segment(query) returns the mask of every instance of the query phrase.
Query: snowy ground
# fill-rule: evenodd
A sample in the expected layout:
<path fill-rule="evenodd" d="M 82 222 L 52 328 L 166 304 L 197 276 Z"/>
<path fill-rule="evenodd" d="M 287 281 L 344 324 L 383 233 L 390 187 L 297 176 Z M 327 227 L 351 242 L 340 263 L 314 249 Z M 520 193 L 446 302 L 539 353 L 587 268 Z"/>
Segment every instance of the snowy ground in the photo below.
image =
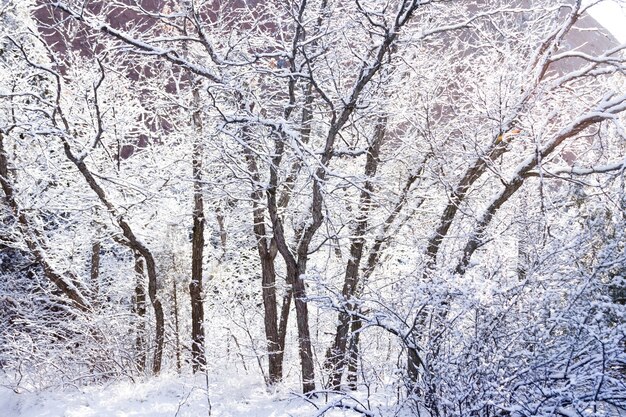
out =
<path fill-rule="evenodd" d="M 350 417 L 368 415 L 349 409 L 343 409 L 331 406 L 340 403 L 350 407 L 362 408 L 356 400 L 343 397 L 322 395 L 313 401 L 308 401 L 291 392 L 275 393 L 268 393 L 258 381 L 235 378 L 210 384 L 209 396 L 211 407 L 210 415 L 204 378 L 184 380 L 174 376 L 164 376 L 139 383 L 119 382 L 103 386 L 75 388 L 67 390 L 48 390 L 40 392 L 22 392 L 18 394 L 6 387 L 0 387 L 0 417 L 198 417 L 202 416 L 251 417 L 305 416 Z M 392 411 L 380 403 L 373 407 L 363 399 L 361 404 L 370 408 L 372 416 L 389 415 L 384 411 Z"/>

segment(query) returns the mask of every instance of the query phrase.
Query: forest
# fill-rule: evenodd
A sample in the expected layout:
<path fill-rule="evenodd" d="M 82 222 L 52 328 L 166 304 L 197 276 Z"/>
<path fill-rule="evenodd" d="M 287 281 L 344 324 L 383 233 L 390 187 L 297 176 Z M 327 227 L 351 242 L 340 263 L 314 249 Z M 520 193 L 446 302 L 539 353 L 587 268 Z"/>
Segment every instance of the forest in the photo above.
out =
<path fill-rule="evenodd" d="M 0 0 L 0 414 L 8 417 L 147 416 L 420 416 L 425 417 L 626 416 L 626 47 L 588 13 L 603 0 Z"/>

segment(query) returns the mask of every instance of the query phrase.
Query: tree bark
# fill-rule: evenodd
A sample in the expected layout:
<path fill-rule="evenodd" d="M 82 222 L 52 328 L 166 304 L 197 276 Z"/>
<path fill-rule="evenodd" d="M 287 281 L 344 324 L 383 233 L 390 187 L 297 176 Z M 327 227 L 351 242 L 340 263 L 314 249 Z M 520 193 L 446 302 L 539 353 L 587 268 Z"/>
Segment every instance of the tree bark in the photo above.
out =
<path fill-rule="evenodd" d="M 439 223 L 432 237 L 429 239 L 425 253 L 428 259 L 427 265 L 424 271 L 424 278 L 436 265 L 437 257 L 440 247 L 450 228 L 461 204 L 464 200 L 471 187 L 483 174 L 487 169 L 489 163 L 494 161 L 506 152 L 507 148 L 505 143 L 496 139 L 487 154 L 483 157 L 477 159 L 465 173 L 460 181 L 451 194 L 449 201 L 440 217 Z"/>
<path fill-rule="evenodd" d="M 91 282 L 94 294 L 98 295 L 99 291 L 99 285 L 100 263 L 100 255 L 101 245 L 99 241 L 97 241 L 92 244 L 90 270 Z"/>
<path fill-rule="evenodd" d="M 175 350 L 176 366 L 178 374 L 180 374 L 182 369 L 181 356 L 180 331 L 179 313 L 178 294 L 177 284 L 175 279 L 172 280 L 173 292 L 173 310 L 174 320 L 175 342 Z"/>
<path fill-rule="evenodd" d="M 308 313 L 308 304 L 306 298 L 306 292 L 303 278 L 306 272 L 306 263 L 307 259 L 305 256 L 303 260 L 299 260 L 295 276 L 288 266 L 288 274 L 293 285 L 293 294 L 295 303 L 300 355 L 302 371 L 302 375 L 303 393 L 308 393 L 315 390 L 315 377 Z"/>
<path fill-rule="evenodd" d="M 192 341 L 191 351 L 192 355 L 192 369 L 193 373 L 204 370 L 206 365 L 205 346 L 204 311 L 203 298 L 203 273 L 204 235 L 205 223 L 202 178 L 203 159 L 204 157 L 202 112 L 200 94 L 201 82 L 197 80 L 195 74 L 189 74 L 189 79 L 192 95 L 192 103 L 194 110 L 192 114 L 192 121 L 195 131 L 192 148 L 193 207 L 192 216 L 193 225 L 192 232 L 192 274 L 189 288 L 191 309 L 192 331 L 191 337 Z M 188 14 L 197 18 L 191 4 L 184 4 Z M 183 48 L 185 58 L 189 55 L 186 43 Z M 187 35 L 187 20 L 183 27 L 183 32 Z"/>
<path fill-rule="evenodd" d="M 139 253 L 135 253 L 135 265 L 134 267 L 136 283 L 135 288 L 135 296 L 134 311 L 137 315 L 136 338 L 135 342 L 136 360 L 136 366 L 139 372 L 143 372 L 144 371 L 147 358 L 146 341 L 146 324 L 145 320 L 146 312 L 146 296 L 144 286 L 144 261 Z"/>
<path fill-rule="evenodd" d="M 543 148 L 537 151 L 535 155 L 523 163 L 518 169 L 514 177 L 497 194 L 478 221 L 473 232 L 464 248 L 462 258 L 457 265 L 455 272 L 461 275 L 464 274 L 474 252 L 482 245 L 485 231 L 490 224 L 496 213 L 504 203 L 508 201 L 511 196 L 516 193 L 523 184 L 528 173 L 537 166 L 539 162 L 550 154 L 565 140 L 576 135 L 593 124 L 603 122 L 605 115 L 599 116 L 603 112 L 607 112 L 604 114 L 617 114 L 623 111 L 621 106 L 613 107 L 609 105 L 604 106 L 600 105 L 597 110 L 588 113 L 579 118 L 576 122 L 565 128 L 550 142 Z"/>
<path fill-rule="evenodd" d="M 204 368 L 206 364 L 204 349 L 205 338 L 204 327 L 204 309 L 202 297 L 203 285 L 203 266 L 204 232 L 205 225 L 202 180 L 202 160 L 203 156 L 202 135 L 202 126 L 201 113 L 198 107 L 200 102 L 198 86 L 194 85 L 193 97 L 196 109 L 193 115 L 193 120 L 196 130 L 193 147 L 192 166 L 192 173 L 194 182 L 193 193 L 194 200 L 192 242 L 192 275 L 189 287 L 191 305 L 192 333 L 192 368 L 194 373 Z"/>
<path fill-rule="evenodd" d="M 386 125 L 386 117 L 380 117 L 377 122 L 372 140 L 368 150 L 364 172 L 366 180 L 360 195 L 359 206 L 359 213 L 356 220 L 356 227 L 352 234 L 350 249 L 350 256 L 347 264 L 342 292 L 343 303 L 345 308 L 339 312 L 334 344 L 328 351 L 327 366 L 332 370 L 329 379 L 329 387 L 333 390 L 339 390 L 345 364 L 346 350 L 346 345 L 349 338 L 351 317 L 350 311 L 357 307 L 352 300 L 358 284 L 360 263 L 362 258 L 366 232 L 368 227 L 368 220 L 371 207 L 371 196 L 374 191 L 374 187 L 371 180 L 376 173 L 379 161 L 380 148 L 385 135 Z"/>
<path fill-rule="evenodd" d="M 269 248 L 265 247 L 258 252 L 261 258 L 262 280 L 262 290 L 264 309 L 264 322 L 268 351 L 268 382 L 271 386 L 281 381 L 283 375 L 282 362 L 284 346 L 284 340 L 282 344 L 279 335 L 277 309 L 276 285 L 276 275 L 274 262 L 276 253 L 271 244 Z"/>
<path fill-rule="evenodd" d="M 292 294 L 295 303 L 300 357 L 301 361 L 303 393 L 307 394 L 315 390 L 315 378 L 308 317 L 308 308 L 306 300 L 306 292 L 303 277 L 306 272 L 306 266 L 308 258 L 308 250 L 309 244 L 315 232 L 322 222 L 320 192 L 318 187 L 314 197 L 316 210 L 314 216 L 313 226 L 304 231 L 296 256 L 293 255 L 286 242 L 282 221 L 278 214 L 276 192 L 278 180 L 278 170 L 284 149 L 284 144 L 283 140 L 277 140 L 275 156 L 270 167 L 270 186 L 267 192 L 268 200 L 268 209 L 274 230 L 274 238 L 278 250 L 286 263 L 287 271 L 287 283 L 291 286 Z"/>
<path fill-rule="evenodd" d="M 273 238 L 269 238 L 267 234 L 263 208 L 261 204 L 263 193 L 261 189 L 257 188 L 251 194 L 253 209 L 253 229 L 257 242 L 257 249 L 261 264 L 262 286 L 262 294 L 264 309 L 264 327 L 266 336 L 268 353 L 268 384 L 272 385 L 282 380 L 283 372 L 282 365 L 285 339 L 280 337 L 277 308 L 276 283 L 275 260 L 277 252 L 276 244 Z M 245 149 L 246 157 L 249 170 L 254 184 L 260 184 L 260 179 L 256 158 L 250 150 Z M 286 330 L 289 312 L 288 306 L 286 310 L 282 309 L 280 326 L 284 325 Z"/>
<path fill-rule="evenodd" d="M 348 369 L 347 376 L 348 388 L 353 391 L 357 390 L 358 373 L 359 349 L 360 331 L 362 327 L 362 323 L 361 319 L 354 315 L 351 318 L 351 324 L 348 354 Z"/>

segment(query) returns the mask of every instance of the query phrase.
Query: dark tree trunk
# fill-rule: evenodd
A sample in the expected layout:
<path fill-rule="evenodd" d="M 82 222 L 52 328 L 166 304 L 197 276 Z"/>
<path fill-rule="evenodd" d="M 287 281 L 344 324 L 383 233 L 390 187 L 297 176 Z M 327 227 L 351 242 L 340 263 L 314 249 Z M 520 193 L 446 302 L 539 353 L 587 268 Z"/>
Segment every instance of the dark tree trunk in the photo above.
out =
<path fill-rule="evenodd" d="M 268 384 L 273 385 L 280 381 L 283 375 L 282 366 L 282 352 L 285 346 L 280 344 L 278 325 L 276 287 L 276 276 L 274 262 L 276 252 L 271 250 L 271 244 L 269 248 L 260 249 L 262 276 L 262 290 L 264 309 L 264 322 L 267 341 L 268 353 Z"/>
<path fill-rule="evenodd" d="M 409 347 L 407 350 L 407 371 L 411 386 L 411 387 L 415 387 L 418 381 L 419 374 L 419 370 L 422 365 L 422 362 L 418 352 L 416 349 Z"/>
<path fill-rule="evenodd" d="M 192 244 L 192 278 L 189 287 L 191 306 L 192 334 L 192 365 L 193 373 L 201 370 L 206 364 L 206 360 L 204 354 L 204 313 L 202 295 L 202 274 L 203 250 L 204 242 L 203 229 L 204 219 L 194 215 L 194 222 Z"/>
<path fill-rule="evenodd" d="M 296 275 L 289 274 L 291 272 L 288 266 L 288 273 L 292 282 L 293 294 L 296 312 L 299 346 L 299 350 L 301 362 L 303 391 L 305 394 L 315 390 L 315 376 L 308 315 L 308 304 L 306 298 L 305 284 L 302 278 L 306 271 L 306 257 L 299 262 L 296 271 Z"/>
<path fill-rule="evenodd" d="M 341 380 L 345 366 L 346 350 L 346 345 L 349 337 L 352 314 L 350 312 L 356 307 L 351 300 L 354 296 L 359 280 L 359 271 L 365 240 L 365 235 L 367 231 L 369 214 L 371 206 L 371 195 L 375 189 L 371 180 L 376 173 L 379 161 L 379 151 L 384 138 L 386 127 L 386 118 L 382 117 L 377 121 L 376 128 L 368 152 L 364 172 L 367 179 L 361 192 L 355 230 L 352 234 L 350 249 L 350 256 L 347 264 L 342 292 L 344 307 L 339 313 L 337 329 L 333 346 L 329 349 L 326 366 L 332 370 L 329 379 L 329 387 L 334 390 L 339 390 L 341 386 Z"/>
<path fill-rule="evenodd" d="M 460 275 L 464 274 L 474 253 L 483 243 L 484 234 L 490 224 L 496 213 L 509 198 L 517 192 L 523 184 L 529 172 L 536 167 L 538 163 L 552 153 L 565 140 L 578 134 L 592 125 L 603 121 L 603 118 L 595 113 L 590 112 L 584 117 L 580 117 L 576 122 L 559 132 L 558 136 L 546 146 L 539 151 L 531 158 L 518 168 L 517 175 L 500 190 L 495 196 L 490 204 L 483 213 L 464 248 L 462 259 L 458 262 L 455 272 Z"/>
<path fill-rule="evenodd" d="M 202 123 L 200 110 L 196 110 L 193 115 L 193 121 L 196 128 L 196 136 L 193 147 L 192 165 L 194 184 L 194 198 L 192 244 L 192 275 L 189 287 L 191 306 L 192 332 L 192 368 L 194 373 L 203 369 L 206 364 L 204 349 L 205 338 L 204 329 L 204 312 L 202 296 L 203 286 L 203 265 L 204 231 L 205 219 L 201 180 L 202 180 L 202 159 L 203 155 L 202 138 Z M 193 96 L 195 107 L 200 105 L 198 86 L 194 86 Z"/>
<path fill-rule="evenodd" d="M 156 341 L 154 357 L 152 370 L 155 375 L 159 374 L 161 370 L 165 331 L 163 307 L 157 295 L 156 280 L 156 267 L 154 261 L 151 255 L 146 260 L 147 269 L 149 280 L 148 293 L 152 304 L 155 315 L 155 333 Z"/>
<path fill-rule="evenodd" d="M 398 35 L 400 28 L 410 19 L 417 3 L 403 8 L 390 35 L 386 37 L 373 56 L 374 61 L 365 63 L 342 109 L 334 114 L 327 134 L 323 152 L 313 178 L 312 197 L 309 224 L 301 230 L 296 230 L 298 244 L 295 257 L 286 242 L 282 222 L 277 212 L 276 191 L 278 180 L 278 171 L 284 150 L 284 144 L 289 142 L 284 136 L 275 140 L 275 152 L 270 169 L 270 183 L 268 189 L 268 208 L 274 229 L 274 235 L 280 252 L 287 266 L 287 277 L 293 287 L 297 315 L 304 394 L 315 390 L 314 374 L 305 289 L 302 279 L 306 272 L 306 266 L 311 242 L 323 221 L 323 195 L 322 188 L 327 176 L 327 168 L 334 154 L 334 146 L 336 139 L 356 108 L 362 92 L 375 74 L 380 70 Z M 300 19 L 307 4 L 303 2 L 299 14 Z M 290 62 L 290 69 L 295 72 L 295 62 L 292 58 Z M 289 117 L 291 107 L 285 111 L 285 120 Z M 295 86 L 290 81 L 290 92 Z M 296 39 L 300 36 L 297 28 Z"/>
<path fill-rule="evenodd" d="M 362 326 L 361 319 L 355 316 L 351 316 L 351 335 L 349 343 L 348 360 L 348 371 L 347 376 L 348 388 L 351 390 L 357 390 L 358 374 L 359 348 L 360 331 Z"/>
<path fill-rule="evenodd" d="M 7 156 L 4 147 L 4 136 L 2 131 L 0 131 L 0 177 L 6 181 L 8 181 L 8 165 Z"/>
<path fill-rule="evenodd" d="M 178 374 L 180 374 L 182 369 L 181 362 L 181 355 L 180 332 L 179 314 L 178 299 L 178 291 L 177 287 L 176 280 L 172 280 L 173 288 L 173 307 L 175 338 L 175 348 L 176 366 Z"/>
<path fill-rule="evenodd" d="M 264 327 L 266 336 L 268 353 L 268 384 L 272 385 L 282 380 L 283 374 L 283 353 L 285 345 L 285 335 L 289 312 L 290 298 L 285 300 L 281 314 L 280 323 L 278 320 L 276 286 L 275 260 L 277 253 L 276 241 L 267 237 L 264 213 L 261 202 L 264 197 L 262 190 L 256 189 L 252 192 L 254 231 L 257 242 L 257 249 L 261 263 L 262 285 L 262 293 L 264 309 Z M 250 173 L 254 182 L 259 185 L 260 181 L 257 164 L 254 154 L 246 149 L 246 157 Z"/>
<path fill-rule="evenodd" d="M 278 335 L 279 351 L 277 355 L 282 367 L 284 353 L 286 336 L 289 314 L 291 308 L 292 292 L 292 288 L 288 287 L 285 292 L 281 309 L 281 313 L 279 321 Z"/>
<path fill-rule="evenodd" d="M 140 254 L 135 253 L 135 265 L 134 267 L 136 283 L 135 288 L 135 296 L 134 311 L 137 316 L 136 337 L 135 341 L 136 363 L 137 371 L 144 372 L 147 358 L 146 342 L 145 340 L 146 334 L 146 324 L 145 320 L 146 312 L 146 297 L 144 285 L 144 261 Z"/>
<path fill-rule="evenodd" d="M 101 246 L 100 242 L 96 242 L 92 244 L 91 258 L 90 271 L 91 281 L 93 292 L 96 296 L 99 292 L 99 283 L 100 261 L 100 252 Z"/>
<path fill-rule="evenodd" d="M 296 257 L 293 255 L 286 242 L 282 221 L 278 214 L 276 192 L 278 180 L 278 170 L 284 149 L 284 143 L 279 140 L 276 144 L 276 155 L 273 159 L 270 169 L 270 188 L 267 193 L 268 199 L 268 208 L 274 229 L 274 239 L 278 250 L 286 263 L 287 271 L 286 279 L 291 288 L 295 304 L 300 357 L 301 361 L 303 393 L 307 394 L 315 390 L 315 382 L 313 358 L 311 344 L 305 286 L 302 278 L 306 272 L 306 265 L 308 258 L 308 250 L 310 242 L 315 232 L 322 223 L 321 204 L 321 194 L 317 182 L 314 188 L 314 219 L 313 226 L 301 232 L 301 237 Z M 284 304 L 282 312 L 286 310 Z"/>

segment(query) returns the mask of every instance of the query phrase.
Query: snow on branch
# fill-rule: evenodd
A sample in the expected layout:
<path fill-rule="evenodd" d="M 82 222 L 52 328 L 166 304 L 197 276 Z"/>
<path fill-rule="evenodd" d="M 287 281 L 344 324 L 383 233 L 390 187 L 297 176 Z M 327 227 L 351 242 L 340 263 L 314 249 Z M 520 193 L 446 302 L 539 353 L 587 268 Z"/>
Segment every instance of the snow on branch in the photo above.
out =
<path fill-rule="evenodd" d="M 118 30 L 107 24 L 85 17 L 84 14 L 75 12 L 66 4 L 62 2 L 56 2 L 51 5 L 61 10 L 76 20 L 84 23 L 90 28 L 95 31 L 99 31 L 107 34 L 150 55 L 160 56 L 168 61 L 185 68 L 198 75 L 219 84 L 223 82 L 218 76 L 208 69 L 202 66 L 198 65 L 179 55 L 175 50 L 160 48 L 149 43 L 134 37 L 124 31 Z"/>
<path fill-rule="evenodd" d="M 526 177 L 552 176 L 559 178 L 562 178 L 558 175 L 567 174 L 571 176 L 584 176 L 594 174 L 608 173 L 610 172 L 623 170 L 626 166 L 626 159 L 610 164 L 593 166 L 586 168 L 571 166 L 573 167 L 560 167 L 551 170 L 547 170 L 543 173 L 533 171 L 529 172 L 524 175 Z"/>

